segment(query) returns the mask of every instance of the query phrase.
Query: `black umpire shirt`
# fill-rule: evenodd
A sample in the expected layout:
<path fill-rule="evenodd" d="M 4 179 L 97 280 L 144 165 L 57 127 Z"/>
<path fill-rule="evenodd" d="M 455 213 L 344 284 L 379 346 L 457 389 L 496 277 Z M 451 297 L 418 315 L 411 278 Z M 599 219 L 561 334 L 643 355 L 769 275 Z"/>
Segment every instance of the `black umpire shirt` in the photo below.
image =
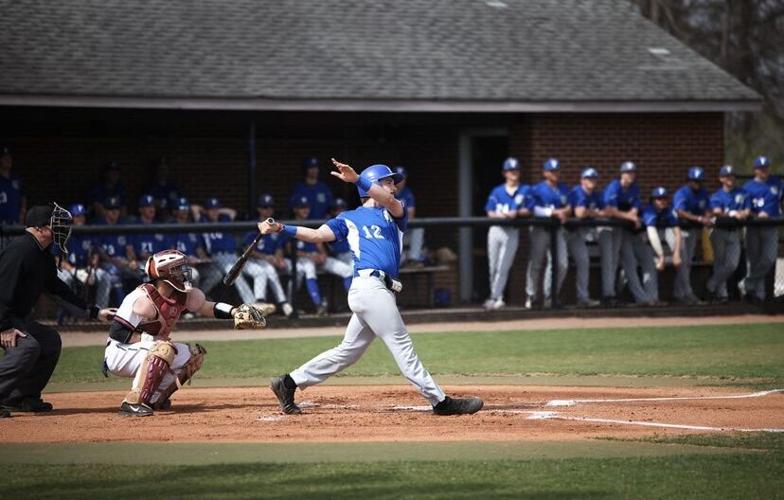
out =
<path fill-rule="evenodd" d="M 0 253 L 0 331 L 4 331 L 12 327 L 18 328 L 25 321 L 41 295 L 45 291 L 58 297 L 72 307 L 78 315 L 94 317 L 96 310 L 87 310 L 87 306 L 57 275 L 57 269 L 54 258 L 50 251 L 51 246 L 42 249 L 33 234 L 27 233 L 15 239 Z"/>

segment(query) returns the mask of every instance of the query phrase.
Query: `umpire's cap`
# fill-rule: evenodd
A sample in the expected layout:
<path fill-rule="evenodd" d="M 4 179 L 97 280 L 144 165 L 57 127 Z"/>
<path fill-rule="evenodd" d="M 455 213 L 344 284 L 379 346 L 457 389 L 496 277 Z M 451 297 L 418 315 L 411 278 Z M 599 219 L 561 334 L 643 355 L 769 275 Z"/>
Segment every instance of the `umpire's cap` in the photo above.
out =
<path fill-rule="evenodd" d="M 560 170 L 560 163 L 558 159 L 554 158 L 549 158 L 543 163 L 542 168 L 543 171 L 556 171 Z"/>
<path fill-rule="evenodd" d="M 720 168 L 719 173 L 719 177 L 723 177 L 734 176 L 735 174 L 734 169 L 735 168 L 730 165 L 725 165 Z"/>
<path fill-rule="evenodd" d="M 25 219 L 25 227 L 41 227 L 50 225 L 53 209 L 51 206 L 43 205 L 37 205 L 30 208 L 27 212 Z"/>
<path fill-rule="evenodd" d="M 687 177 L 689 181 L 701 182 L 705 180 L 705 176 L 704 169 L 698 166 L 693 166 L 689 168 Z"/>
<path fill-rule="evenodd" d="M 754 161 L 754 169 L 769 168 L 770 166 L 770 160 L 765 156 L 758 156 Z"/>
<path fill-rule="evenodd" d="M 621 162 L 620 168 L 621 169 L 619 169 L 621 173 L 631 172 L 635 172 L 637 171 L 637 167 L 635 163 L 630 161 L 626 161 L 622 163 Z"/>
<path fill-rule="evenodd" d="M 668 196 L 667 190 L 664 186 L 659 186 L 652 189 L 651 194 L 651 198 L 656 199 L 660 198 L 664 198 Z"/>

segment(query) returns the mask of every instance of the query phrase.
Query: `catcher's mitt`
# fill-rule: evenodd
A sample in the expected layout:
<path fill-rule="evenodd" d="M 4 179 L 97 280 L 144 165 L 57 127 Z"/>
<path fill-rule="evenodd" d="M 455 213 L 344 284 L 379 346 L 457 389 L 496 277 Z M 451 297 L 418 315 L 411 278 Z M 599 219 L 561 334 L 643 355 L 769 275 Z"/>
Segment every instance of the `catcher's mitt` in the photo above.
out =
<path fill-rule="evenodd" d="M 242 304 L 235 309 L 233 314 L 235 329 L 262 329 L 267 327 L 267 320 L 265 316 L 275 311 L 275 306 L 271 304 Z"/>

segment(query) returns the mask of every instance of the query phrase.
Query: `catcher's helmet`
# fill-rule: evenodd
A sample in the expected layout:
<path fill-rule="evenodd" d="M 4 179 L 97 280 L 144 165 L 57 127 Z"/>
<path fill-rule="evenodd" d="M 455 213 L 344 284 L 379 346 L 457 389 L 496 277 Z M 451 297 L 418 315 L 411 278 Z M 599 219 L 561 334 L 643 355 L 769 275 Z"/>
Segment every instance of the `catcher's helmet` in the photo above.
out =
<path fill-rule="evenodd" d="M 191 280 L 191 271 L 187 264 L 187 257 L 181 252 L 177 250 L 164 250 L 149 257 L 145 266 L 145 271 L 151 280 L 160 280 L 164 281 L 180 292 L 186 293 L 190 291 L 192 287 Z"/>
<path fill-rule="evenodd" d="M 379 180 L 392 177 L 396 185 L 403 180 L 403 176 L 391 170 L 387 165 L 380 164 L 376 164 L 368 167 L 361 172 L 360 177 L 366 179 L 372 183 L 378 183 Z M 368 192 L 359 187 L 357 187 L 360 199 L 369 197 Z"/>
<path fill-rule="evenodd" d="M 705 180 L 704 168 L 697 166 L 691 166 L 688 171 L 688 180 L 691 181 L 701 182 Z"/>

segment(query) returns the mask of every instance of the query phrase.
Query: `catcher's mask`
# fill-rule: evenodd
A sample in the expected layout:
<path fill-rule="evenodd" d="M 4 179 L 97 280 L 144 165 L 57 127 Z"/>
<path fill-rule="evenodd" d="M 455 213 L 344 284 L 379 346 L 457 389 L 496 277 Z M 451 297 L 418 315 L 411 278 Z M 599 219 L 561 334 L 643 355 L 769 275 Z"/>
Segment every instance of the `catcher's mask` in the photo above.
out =
<path fill-rule="evenodd" d="M 71 234 L 71 228 L 73 221 L 72 213 L 60 206 L 56 202 L 52 202 L 52 214 L 49 223 L 51 229 L 53 233 L 53 240 L 66 255 L 68 251 L 66 244 Z"/>
<path fill-rule="evenodd" d="M 175 250 L 166 250 L 153 254 L 148 260 L 145 267 L 146 274 L 153 280 L 161 280 L 167 283 L 180 292 L 187 293 L 192 289 L 191 276 L 191 269 L 187 265 L 187 258 L 182 252 Z"/>

